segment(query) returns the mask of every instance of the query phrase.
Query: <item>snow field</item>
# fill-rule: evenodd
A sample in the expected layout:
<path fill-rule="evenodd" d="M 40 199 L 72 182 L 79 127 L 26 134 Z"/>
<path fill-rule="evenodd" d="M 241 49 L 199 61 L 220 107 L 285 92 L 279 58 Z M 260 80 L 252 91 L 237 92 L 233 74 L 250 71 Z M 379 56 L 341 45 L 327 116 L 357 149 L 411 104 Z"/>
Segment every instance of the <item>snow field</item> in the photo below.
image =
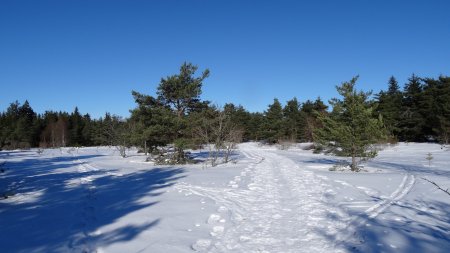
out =
<path fill-rule="evenodd" d="M 15 193 L 11 198 L 0 200 L 0 244 L 3 252 L 95 252 L 99 253 L 144 252 L 370 252 L 450 252 L 450 197 L 421 178 L 425 177 L 445 187 L 450 185 L 450 156 L 448 151 L 432 144 L 402 144 L 386 147 L 377 158 L 367 163 L 363 173 L 335 172 L 327 170 L 340 158 L 317 154 L 297 148 L 282 150 L 246 142 L 239 147 L 240 158 L 236 162 L 205 169 L 203 165 L 157 166 L 142 162 L 144 157 L 132 150 L 126 159 L 120 158 L 112 147 L 46 150 L 41 154 L 31 151 L 0 152 L 0 161 L 5 161 L 7 169 L 0 181 L 0 186 Z M 425 158 L 428 151 L 434 155 L 430 165 Z"/>

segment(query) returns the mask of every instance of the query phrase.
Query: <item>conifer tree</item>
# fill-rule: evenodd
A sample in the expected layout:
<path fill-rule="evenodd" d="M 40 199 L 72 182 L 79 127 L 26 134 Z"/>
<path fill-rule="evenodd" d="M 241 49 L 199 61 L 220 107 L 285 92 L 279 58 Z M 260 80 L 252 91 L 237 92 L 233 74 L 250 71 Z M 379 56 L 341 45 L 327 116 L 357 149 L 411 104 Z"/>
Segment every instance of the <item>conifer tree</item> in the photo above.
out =
<path fill-rule="evenodd" d="M 405 84 L 403 95 L 402 106 L 402 113 L 400 118 L 399 127 L 400 131 L 399 136 L 401 141 L 424 141 L 425 138 L 422 132 L 422 129 L 424 125 L 424 120 L 420 111 L 420 102 L 422 94 L 422 83 L 420 78 L 414 74 L 408 79 L 408 83 Z"/>
<path fill-rule="evenodd" d="M 248 129 L 250 128 L 251 114 L 241 105 L 236 106 L 232 103 L 229 103 L 225 104 L 223 109 L 225 113 L 229 116 L 232 123 L 236 125 L 237 127 L 243 131 L 242 135 L 243 141 L 247 141 L 251 139 L 251 131 Z"/>
<path fill-rule="evenodd" d="M 420 102 L 420 110 L 421 114 L 424 119 L 424 126 L 422 130 L 425 135 L 441 142 L 448 144 L 450 135 L 450 78 L 448 77 L 441 76 L 437 79 L 427 78 L 424 79 L 424 87 Z"/>
<path fill-rule="evenodd" d="M 198 67 L 190 63 L 184 62 L 180 68 L 180 71 L 178 75 L 173 75 L 166 78 L 162 78 L 157 90 L 158 99 L 165 105 L 171 106 L 175 110 L 176 114 L 179 119 L 191 110 L 197 107 L 200 102 L 200 96 L 202 92 L 202 86 L 203 80 L 209 76 L 209 70 L 207 69 L 198 77 L 194 76 L 198 68 Z"/>
<path fill-rule="evenodd" d="M 374 108 L 368 100 L 371 93 L 359 91 L 355 90 L 355 85 L 358 77 L 355 77 L 348 82 L 344 82 L 341 86 L 336 87 L 338 92 L 343 98 L 342 100 L 335 98 L 329 102 L 333 107 L 333 112 L 329 115 L 318 114 L 319 119 L 322 123 L 324 127 L 316 129 L 315 134 L 316 139 L 319 145 L 322 145 L 330 149 L 339 155 L 351 157 L 352 161 L 350 166 L 352 171 L 359 171 L 358 163 L 363 159 L 376 156 L 376 151 L 373 145 L 379 141 L 384 136 L 385 132 L 381 118 L 373 118 L 373 112 Z"/>
<path fill-rule="evenodd" d="M 264 139 L 265 133 L 263 125 L 265 121 L 265 118 L 263 114 L 258 112 L 250 113 L 250 117 L 248 125 L 247 131 L 249 134 L 249 139 L 252 140 L 258 141 Z"/>
<path fill-rule="evenodd" d="M 299 140 L 302 136 L 301 132 L 304 127 L 304 120 L 303 115 L 300 110 L 301 106 L 298 101 L 295 97 L 291 100 L 289 100 L 283 109 L 284 123 L 283 121 L 284 136 L 288 139 L 294 141 Z"/>
<path fill-rule="evenodd" d="M 173 141 L 177 130 L 175 127 L 176 125 L 175 114 L 171 111 L 169 107 L 163 105 L 156 99 L 150 96 L 141 94 L 136 92 L 132 92 L 138 107 L 131 111 L 131 115 L 130 120 L 134 126 L 132 136 L 132 141 L 136 146 L 145 147 L 151 152 L 160 146 L 164 146 Z"/>
<path fill-rule="evenodd" d="M 69 129 L 70 133 L 69 138 L 69 145 L 74 146 L 79 146 L 83 144 L 83 137 L 82 132 L 84 127 L 84 123 L 81 115 L 79 112 L 78 107 L 75 107 L 74 111 L 73 112 L 69 117 Z"/>
<path fill-rule="evenodd" d="M 305 120 L 304 125 L 302 132 L 303 137 L 302 139 L 309 142 L 314 142 L 314 133 L 315 129 L 322 127 L 320 120 L 318 118 L 319 114 L 320 115 L 324 116 L 329 113 L 327 111 L 328 107 L 323 102 L 319 96 L 315 101 L 308 100 L 302 104 L 301 112 Z"/>
<path fill-rule="evenodd" d="M 377 108 L 377 112 L 383 116 L 383 121 L 388 131 L 391 136 L 397 136 L 400 134 L 399 123 L 401 118 L 402 112 L 402 93 L 399 89 L 398 83 L 394 76 L 391 76 L 388 82 L 388 91 L 382 91 L 377 94 L 378 105 Z"/>
<path fill-rule="evenodd" d="M 283 111 L 282 106 L 278 99 L 275 98 L 273 104 L 269 105 L 269 107 L 265 114 L 264 122 L 262 126 L 264 130 L 263 131 L 263 138 L 269 142 L 270 143 L 276 143 L 282 136 Z"/>

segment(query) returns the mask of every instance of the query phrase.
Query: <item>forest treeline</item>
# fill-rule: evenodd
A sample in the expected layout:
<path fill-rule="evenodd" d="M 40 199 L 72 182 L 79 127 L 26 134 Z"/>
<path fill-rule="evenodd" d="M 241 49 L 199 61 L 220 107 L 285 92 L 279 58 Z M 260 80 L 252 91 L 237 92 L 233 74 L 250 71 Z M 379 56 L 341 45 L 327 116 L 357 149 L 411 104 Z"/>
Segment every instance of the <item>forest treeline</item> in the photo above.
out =
<path fill-rule="evenodd" d="M 319 98 L 300 102 L 295 97 L 283 104 L 276 97 L 264 112 L 249 112 L 242 106 L 229 103 L 219 107 L 209 101 L 201 100 L 203 80 L 209 76 L 209 69 L 196 76 L 197 66 L 184 62 L 178 74 L 161 79 L 155 97 L 131 91 L 137 106 L 131 110 L 131 116 L 126 119 L 108 113 L 99 119 L 94 119 L 88 114 L 81 114 L 76 107 L 73 112 L 46 111 L 43 115 L 36 113 L 27 100 L 22 104 L 16 101 L 0 114 L 0 149 L 11 149 L 37 147 L 88 146 L 109 145 L 138 146 L 152 151 L 171 143 L 177 149 L 195 148 L 204 143 L 213 143 L 220 145 L 252 140 L 273 143 L 287 141 L 314 142 L 315 130 L 322 127 L 321 115 L 332 114 L 338 108 L 330 108 Z M 373 109 L 373 117 L 382 119 L 390 141 L 423 142 L 427 141 L 448 143 L 450 136 L 450 77 L 426 78 L 419 77 L 413 74 L 402 88 L 393 76 L 387 82 L 387 89 L 371 96 L 369 102 Z M 181 151 L 177 159 L 184 159 Z"/>

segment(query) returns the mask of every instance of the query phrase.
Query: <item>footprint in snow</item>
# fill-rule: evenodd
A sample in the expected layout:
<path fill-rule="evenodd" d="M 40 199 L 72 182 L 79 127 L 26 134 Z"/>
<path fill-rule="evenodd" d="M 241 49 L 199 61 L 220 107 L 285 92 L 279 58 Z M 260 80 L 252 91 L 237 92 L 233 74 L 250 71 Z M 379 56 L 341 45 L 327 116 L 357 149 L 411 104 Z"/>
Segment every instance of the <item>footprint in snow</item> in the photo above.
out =
<path fill-rule="evenodd" d="M 222 226 L 216 226 L 212 228 L 214 229 L 212 230 L 214 231 L 210 232 L 211 236 L 216 237 L 218 237 L 222 235 L 224 231 L 224 227 Z"/>
<path fill-rule="evenodd" d="M 243 235 L 239 237 L 240 242 L 246 242 L 251 240 L 252 238 L 249 236 Z"/>
<path fill-rule="evenodd" d="M 204 251 L 208 249 L 211 245 L 211 240 L 207 239 L 199 239 L 191 246 L 193 250 L 198 251 Z"/>
<path fill-rule="evenodd" d="M 211 214 L 208 219 L 207 222 L 209 224 L 215 223 L 219 221 L 221 218 L 222 217 L 218 214 Z"/>

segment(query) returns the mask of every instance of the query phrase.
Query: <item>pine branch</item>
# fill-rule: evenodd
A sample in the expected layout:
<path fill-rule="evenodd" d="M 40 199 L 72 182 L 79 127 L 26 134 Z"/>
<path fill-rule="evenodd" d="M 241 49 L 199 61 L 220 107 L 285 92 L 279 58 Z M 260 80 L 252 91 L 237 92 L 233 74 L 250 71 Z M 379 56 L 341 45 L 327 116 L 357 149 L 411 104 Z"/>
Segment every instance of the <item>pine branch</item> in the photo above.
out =
<path fill-rule="evenodd" d="M 427 181 L 432 184 L 434 185 L 440 190 L 448 194 L 449 196 L 450 194 L 449 189 L 446 189 L 446 190 L 442 188 L 437 184 L 433 181 L 427 179 L 423 177 L 421 178 L 426 181 Z"/>

